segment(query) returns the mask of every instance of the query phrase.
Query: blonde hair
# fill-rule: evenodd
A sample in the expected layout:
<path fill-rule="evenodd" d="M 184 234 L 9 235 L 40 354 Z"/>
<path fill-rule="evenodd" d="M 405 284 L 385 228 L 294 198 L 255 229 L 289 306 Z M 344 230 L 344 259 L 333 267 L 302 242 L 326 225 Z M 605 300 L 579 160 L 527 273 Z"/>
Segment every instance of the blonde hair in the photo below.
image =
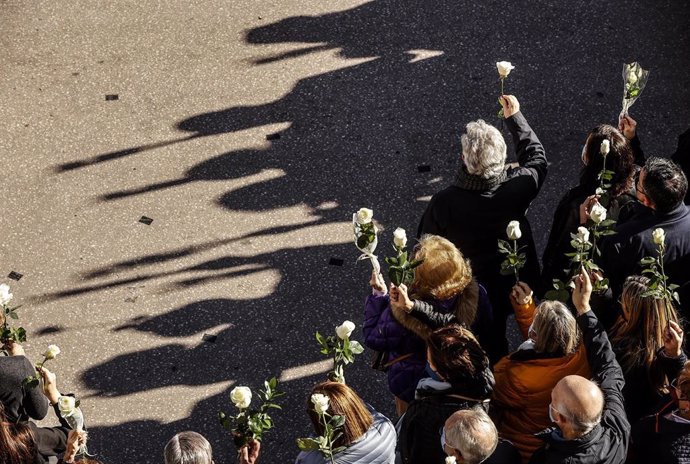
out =
<path fill-rule="evenodd" d="M 463 291 L 472 280 L 472 271 L 469 263 L 455 245 L 445 238 L 435 235 L 424 235 L 415 249 L 415 258 L 424 260 L 415 270 L 415 277 L 411 287 L 415 296 L 422 298 L 433 298 L 439 300 L 444 300 L 452 297 Z"/>
<path fill-rule="evenodd" d="M 570 354 L 575 351 L 578 346 L 579 340 L 579 335 L 577 323 L 570 310 L 562 303 L 558 301 L 547 301 L 542 302 L 537 308 L 535 314 L 532 327 L 536 335 L 535 345 L 535 349 L 538 353 L 559 354 L 563 356 Z"/>
<path fill-rule="evenodd" d="M 621 297 L 621 302 L 623 311 L 611 330 L 611 340 L 619 362 L 625 373 L 638 366 L 645 367 L 651 386 L 660 392 L 666 392 L 664 387 L 666 379 L 662 369 L 655 362 L 658 350 L 664 346 L 664 331 L 669 324 L 669 320 L 677 323 L 679 319 L 675 308 L 665 299 L 657 299 L 653 296 L 642 296 L 649 289 L 650 279 L 643 276 L 629 276 L 625 281 Z"/>

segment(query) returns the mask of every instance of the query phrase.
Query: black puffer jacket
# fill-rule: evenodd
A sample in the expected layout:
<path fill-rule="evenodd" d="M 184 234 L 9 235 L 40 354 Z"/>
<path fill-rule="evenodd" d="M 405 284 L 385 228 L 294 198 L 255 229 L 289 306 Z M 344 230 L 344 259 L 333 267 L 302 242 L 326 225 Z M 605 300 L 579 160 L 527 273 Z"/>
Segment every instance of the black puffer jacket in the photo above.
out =
<path fill-rule="evenodd" d="M 547 442 L 536 451 L 530 460 L 530 464 L 563 464 L 620 464 L 625 463 L 631 426 L 626 418 L 622 390 L 625 383 L 622 372 L 613 352 L 606 333 L 591 310 L 577 317 L 577 321 L 582 331 L 589 364 L 594 377 L 603 392 L 605 402 L 601 422 L 591 431 L 578 439 L 565 440 L 558 435 L 557 429 L 547 429 L 539 435 Z"/>
<path fill-rule="evenodd" d="M 660 414 L 646 417 L 634 425 L 632 429 L 631 450 L 631 463 L 647 463 L 682 464 L 690 462 L 690 424 L 673 421 L 668 415 Z"/>

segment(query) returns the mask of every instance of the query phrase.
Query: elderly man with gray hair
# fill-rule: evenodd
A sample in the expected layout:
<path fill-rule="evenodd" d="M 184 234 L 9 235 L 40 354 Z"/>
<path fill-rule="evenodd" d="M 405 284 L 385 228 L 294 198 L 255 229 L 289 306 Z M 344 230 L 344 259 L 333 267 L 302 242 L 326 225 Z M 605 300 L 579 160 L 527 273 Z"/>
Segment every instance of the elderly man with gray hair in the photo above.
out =
<path fill-rule="evenodd" d="M 507 317 L 512 311 L 508 296 L 514 283 L 514 277 L 501 275 L 501 263 L 505 257 L 498 252 L 497 239 L 507 239 L 506 230 L 508 223 L 514 220 L 519 222 L 521 234 L 517 244 L 526 246 L 526 266 L 520 272 L 521 279 L 534 287 L 540 280 L 539 261 L 530 225 L 526 217 L 527 210 L 541 189 L 547 173 L 547 161 L 543 146 L 521 112 L 518 99 L 511 95 L 505 95 L 501 97 L 506 126 L 511 133 L 517 156 L 517 165 L 506 165 L 507 151 L 506 143 L 500 131 L 482 120 L 470 122 L 461 138 L 462 146 L 461 165 L 454 183 L 433 196 L 420 222 L 418 235 L 433 234 L 442 236 L 453 242 L 470 261 L 475 278 L 487 289 L 494 313 L 495 342 L 484 347 L 493 363 L 509 352 L 505 333 Z"/>
<path fill-rule="evenodd" d="M 616 359 L 605 331 L 590 308 L 592 286 L 588 272 L 582 272 L 575 279 L 576 287 L 573 291 L 572 299 L 578 315 L 577 321 L 582 332 L 589 365 L 595 382 L 580 376 L 570 375 L 560 380 L 552 390 L 549 415 L 558 428 L 548 429 L 538 435 L 547 442 L 533 454 L 529 464 L 553 463 L 590 464 L 620 464 L 626 461 L 631 428 L 626 416 L 622 391 L 625 382 L 622 370 Z"/>
<path fill-rule="evenodd" d="M 446 420 L 443 431 L 442 445 L 446 454 L 455 457 L 458 463 L 473 464 L 520 464 L 521 458 L 516 448 L 508 441 L 499 439 L 497 429 L 485 411 L 480 406 L 470 409 L 457 411 Z"/>

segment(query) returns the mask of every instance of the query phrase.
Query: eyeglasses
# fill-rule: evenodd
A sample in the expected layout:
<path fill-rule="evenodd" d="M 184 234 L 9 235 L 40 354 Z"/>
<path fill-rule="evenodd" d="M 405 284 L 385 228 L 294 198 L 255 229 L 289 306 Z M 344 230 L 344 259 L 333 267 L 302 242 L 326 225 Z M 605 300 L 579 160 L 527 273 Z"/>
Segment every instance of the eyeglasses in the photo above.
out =
<path fill-rule="evenodd" d="M 441 446 L 445 453 L 446 447 L 453 450 L 456 453 L 462 458 L 462 454 L 460 450 L 449 445 L 446 441 L 445 428 L 441 427 L 439 431 L 439 433 L 441 437 Z"/>

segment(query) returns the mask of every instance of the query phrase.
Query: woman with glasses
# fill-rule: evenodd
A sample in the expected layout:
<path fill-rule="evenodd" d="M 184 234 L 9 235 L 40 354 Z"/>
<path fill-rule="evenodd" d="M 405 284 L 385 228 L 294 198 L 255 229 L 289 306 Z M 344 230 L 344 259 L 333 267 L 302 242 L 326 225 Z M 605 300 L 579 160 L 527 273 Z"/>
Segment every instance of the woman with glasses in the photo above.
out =
<path fill-rule="evenodd" d="M 604 182 L 611 185 L 607 193 L 599 198 L 600 203 L 607 208 L 607 218 L 616 219 L 621 215 L 626 215 L 628 210 L 634 203 L 635 198 L 633 178 L 638 166 L 644 165 L 644 155 L 640 150 L 635 128 L 637 123 L 627 115 L 622 119 L 618 129 L 612 126 L 604 124 L 598 126 L 589 133 L 582 150 L 582 168 L 578 185 L 570 189 L 562 198 L 555 212 L 551 230 L 543 258 L 542 282 L 546 289 L 551 288 L 553 279 L 566 280 L 570 261 L 564 254 L 572 251 L 570 234 L 576 232 L 577 228 L 587 222 L 587 215 L 581 205 L 586 202 L 592 203 L 601 184 L 600 174 L 604 168 L 612 173 L 611 179 Z M 604 156 L 602 152 L 602 146 L 608 146 L 609 152 Z"/>
<path fill-rule="evenodd" d="M 531 455 L 544 443 L 535 434 L 551 426 L 549 406 L 552 390 L 561 379 L 569 375 L 578 375 L 589 378 L 590 371 L 575 317 L 565 305 L 557 301 L 543 301 L 536 307 L 531 290 L 527 284 L 520 282 L 514 286 L 510 297 L 521 333 L 526 340 L 515 352 L 505 357 L 494 366 L 494 374 L 496 381 L 493 397 L 491 414 L 502 437 L 513 442 L 520 452 L 523 462 L 527 462 Z"/>
<path fill-rule="evenodd" d="M 636 463 L 642 463 L 657 462 L 667 464 L 677 464 L 690 462 L 690 363 L 686 363 L 672 387 L 671 392 L 673 399 L 667 406 L 654 415 L 648 416 L 633 425 L 631 437 L 631 450 L 629 462 Z"/>
<path fill-rule="evenodd" d="M 623 390 L 627 415 L 631 423 L 648 414 L 655 412 L 668 392 L 666 386 L 680 370 L 687 360 L 682 348 L 683 342 L 683 333 L 680 327 L 677 312 L 671 303 L 664 299 L 656 299 L 653 295 L 643 296 L 649 290 L 650 280 L 645 276 L 630 276 L 625 281 L 620 301 L 622 309 L 618 319 L 610 331 L 612 347 L 624 373 L 626 383 Z"/>

